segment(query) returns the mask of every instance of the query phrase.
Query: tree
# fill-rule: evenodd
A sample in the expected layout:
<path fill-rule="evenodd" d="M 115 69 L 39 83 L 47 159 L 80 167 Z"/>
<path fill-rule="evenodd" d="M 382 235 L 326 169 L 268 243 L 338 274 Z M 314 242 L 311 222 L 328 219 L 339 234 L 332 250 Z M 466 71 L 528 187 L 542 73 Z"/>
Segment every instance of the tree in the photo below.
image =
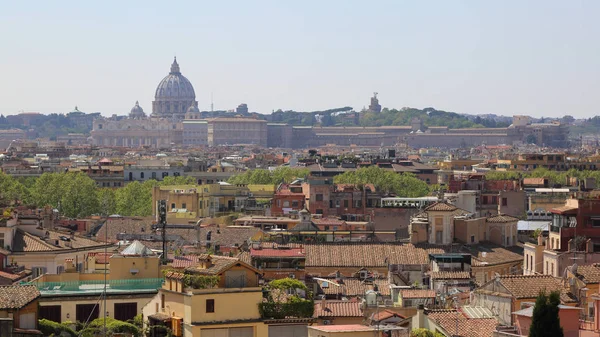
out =
<path fill-rule="evenodd" d="M 103 188 L 98 191 L 97 195 L 98 197 L 99 211 L 103 216 L 107 216 L 113 214 L 117 212 L 116 191 L 112 189 L 108 188 Z"/>
<path fill-rule="evenodd" d="M 529 332 L 529 337 L 564 337 L 564 333 L 560 323 L 559 313 L 560 295 L 559 291 L 555 291 L 546 296 L 546 292 L 542 292 L 538 295 L 533 312 L 532 323 Z"/>
<path fill-rule="evenodd" d="M 348 171 L 336 176 L 333 181 L 337 184 L 353 184 L 361 188 L 368 184 L 373 184 L 376 189 L 388 193 L 394 193 L 401 197 L 421 197 L 427 195 L 429 191 L 428 185 L 424 182 L 418 179 L 415 175 L 408 173 L 400 174 L 380 168 L 376 166 L 372 166 L 365 168 L 361 168 L 355 171 Z"/>
<path fill-rule="evenodd" d="M 136 181 L 129 183 L 124 187 L 117 190 L 115 195 L 116 203 L 116 212 L 121 215 L 126 216 L 147 216 L 152 214 L 152 188 L 159 183 L 153 180 L 149 180 L 142 183 Z"/>
<path fill-rule="evenodd" d="M 63 184 L 62 188 L 64 192 L 60 200 L 61 212 L 68 217 L 84 217 L 98 212 L 99 208 L 97 189 L 96 182 L 84 173 L 78 172 L 80 173 L 66 173 L 63 177 Z"/>

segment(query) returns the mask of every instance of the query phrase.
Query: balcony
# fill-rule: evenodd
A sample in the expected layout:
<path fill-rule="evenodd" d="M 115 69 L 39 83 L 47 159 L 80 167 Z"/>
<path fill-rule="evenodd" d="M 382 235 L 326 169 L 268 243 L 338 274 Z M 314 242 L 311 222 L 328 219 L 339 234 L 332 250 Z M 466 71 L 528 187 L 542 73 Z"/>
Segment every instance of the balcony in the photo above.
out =
<path fill-rule="evenodd" d="M 72 295 L 99 294 L 103 292 L 105 285 L 104 280 L 89 280 L 85 281 L 53 282 L 31 282 L 30 284 L 36 285 L 38 289 L 43 297 L 48 297 L 60 295 Z M 146 279 L 134 279 L 112 280 L 107 280 L 106 285 L 106 291 L 110 294 L 117 294 L 144 293 L 157 291 L 163 285 L 164 278 L 148 278 Z"/>

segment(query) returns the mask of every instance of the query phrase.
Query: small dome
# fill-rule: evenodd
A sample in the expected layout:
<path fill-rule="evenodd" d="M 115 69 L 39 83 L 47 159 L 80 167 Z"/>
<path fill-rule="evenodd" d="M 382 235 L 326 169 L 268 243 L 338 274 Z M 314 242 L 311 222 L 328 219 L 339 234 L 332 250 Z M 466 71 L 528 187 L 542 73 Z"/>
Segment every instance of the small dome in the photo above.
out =
<path fill-rule="evenodd" d="M 200 112 L 198 108 L 195 104 L 193 104 L 188 108 L 187 112 L 190 113 L 198 113 Z"/>
<path fill-rule="evenodd" d="M 132 118 L 138 118 L 145 117 L 146 115 L 143 110 L 144 109 L 140 106 L 138 101 L 136 101 L 135 105 L 131 110 L 129 116 Z"/>

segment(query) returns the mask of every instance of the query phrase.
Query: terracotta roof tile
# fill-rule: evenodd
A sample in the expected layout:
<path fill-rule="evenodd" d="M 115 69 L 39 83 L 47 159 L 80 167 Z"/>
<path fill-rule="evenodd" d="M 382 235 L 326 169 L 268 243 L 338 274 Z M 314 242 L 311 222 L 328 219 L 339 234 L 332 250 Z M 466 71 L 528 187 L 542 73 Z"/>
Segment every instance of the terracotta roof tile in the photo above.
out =
<path fill-rule="evenodd" d="M 18 309 L 22 308 L 40 296 L 40 292 L 35 285 L 13 285 L 9 286 L 0 286 L 0 309 Z"/>
<path fill-rule="evenodd" d="M 206 275 L 218 275 L 227 270 L 238 263 L 244 263 L 237 258 L 232 257 L 216 256 L 210 256 L 211 260 L 211 266 L 208 268 L 203 268 L 199 265 L 194 266 L 186 268 L 186 271 L 189 271 L 190 273 Z M 248 265 L 247 267 L 254 270 L 252 266 Z M 199 260 L 201 260 L 203 256 L 199 256 Z"/>
<path fill-rule="evenodd" d="M 600 265 L 596 264 L 591 265 L 583 265 L 577 267 L 577 275 L 583 282 L 587 284 L 591 284 L 600 283 Z"/>
<path fill-rule="evenodd" d="M 494 318 L 469 318 L 462 314 L 462 313 L 455 310 L 433 310 L 427 313 L 427 317 L 435 322 L 446 331 L 446 333 L 462 337 L 487 336 L 492 336 L 499 322 Z M 458 335 L 456 335 L 456 329 L 458 326 Z"/>
<path fill-rule="evenodd" d="M 508 292 L 517 299 L 532 298 L 536 298 L 541 291 L 545 291 L 549 292 L 554 291 L 561 291 L 561 301 L 564 303 L 569 303 L 573 300 L 572 296 L 564 286 L 561 280 L 550 275 L 503 275 L 498 278 L 500 285 L 507 289 Z M 485 285 L 475 292 L 486 292 Z M 495 279 L 489 282 L 496 282 Z"/>
<path fill-rule="evenodd" d="M 445 202 L 437 202 L 425 208 L 425 211 L 454 211 L 458 208 L 456 206 L 449 204 Z"/>
<path fill-rule="evenodd" d="M 316 301 L 314 305 L 314 312 L 313 317 L 317 318 L 324 317 L 362 317 L 363 313 L 361 309 L 361 304 L 357 301 L 346 301 L 328 300 L 323 301 Z"/>
<path fill-rule="evenodd" d="M 372 290 L 374 285 L 376 285 L 381 295 L 386 296 L 390 296 L 389 280 L 381 278 L 375 279 L 371 282 L 365 282 L 358 278 L 343 278 L 339 283 L 339 287 L 334 284 L 328 284 L 324 288 L 324 284 L 329 282 L 317 282 L 317 293 L 333 296 L 342 295 L 340 296 L 351 297 L 364 296 L 367 290 Z M 330 281 L 335 281 L 335 278 L 331 278 Z M 329 279 L 328 277 L 323 279 Z"/>
<path fill-rule="evenodd" d="M 486 222 L 491 223 L 504 223 L 517 222 L 519 219 L 515 217 L 510 216 L 510 215 L 503 214 L 499 214 L 494 216 L 486 218 Z"/>
<path fill-rule="evenodd" d="M 311 244 L 305 245 L 306 256 L 306 260 L 305 264 L 306 268 L 315 267 L 355 267 L 359 269 L 363 267 L 385 267 L 389 264 L 396 265 L 420 265 L 429 263 L 428 253 L 443 253 L 442 249 L 435 249 L 430 252 L 422 248 L 418 248 L 411 244 L 364 243 L 324 243 L 322 244 Z"/>

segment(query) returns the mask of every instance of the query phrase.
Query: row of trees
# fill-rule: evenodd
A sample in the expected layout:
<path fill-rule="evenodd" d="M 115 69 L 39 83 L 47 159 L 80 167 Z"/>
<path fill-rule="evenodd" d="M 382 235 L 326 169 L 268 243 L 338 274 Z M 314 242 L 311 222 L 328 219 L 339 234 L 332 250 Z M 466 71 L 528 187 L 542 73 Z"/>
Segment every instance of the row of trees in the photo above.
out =
<path fill-rule="evenodd" d="M 567 178 L 572 178 L 572 177 L 580 179 L 591 178 L 595 178 L 597 182 L 600 182 L 600 171 L 584 170 L 571 169 L 567 171 L 559 171 L 549 170 L 545 168 L 538 168 L 534 170 L 525 172 L 519 171 L 491 171 L 485 174 L 486 180 L 516 180 L 526 178 L 547 178 L 550 185 L 565 185 L 567 182 Z"/>
<path fill-rule="evenodd" d="M 149 180 L 142 183 L 138 182 L 132 182 L 121 188 L 117 189 L 101 188 L 97 187 L 96 182 L 84 173 L 45 173 L 38 178 L 17 179 L 0 171 L 0 205 L 6 206 L 17 205 L 28 205 L 40 207 L 48 205 L 59 210 L 61 214 L 70 217 L 83 217 L 95 214 L 108 215 L 116 213 L 125 216 L 147 216 L 152 214 L 152 187 L 160 185 L 195 184 L 195 180 L 190 177 L 167 177 L 162 181 Z"/>
<path fill-rule="evenodd" d="M 393 193 L 401 197 L 419 197 L 426 196 L 430 191 L 428 185 L 414 175 L 409 173 L 400 174 L 374 166 L 363 168 L 354 171 L 348 171 L 334 178 L 335 184 L 353 184 L 357 185 L 361 188 L 368 184 L 373 184 L 376 190 L 388 193 Z"/>
<path fill-rule="evenodd" d="M 243 173 L 233 176 L 227 181 L 232 184 L 257 184 L 276 185 L 282 183 L 289 183 L 298 178 L 306 178 L 310 173 L 309 169 L 305 168 L 278 167 L 274 170 L 260 169 L 249 170 Z"/>

